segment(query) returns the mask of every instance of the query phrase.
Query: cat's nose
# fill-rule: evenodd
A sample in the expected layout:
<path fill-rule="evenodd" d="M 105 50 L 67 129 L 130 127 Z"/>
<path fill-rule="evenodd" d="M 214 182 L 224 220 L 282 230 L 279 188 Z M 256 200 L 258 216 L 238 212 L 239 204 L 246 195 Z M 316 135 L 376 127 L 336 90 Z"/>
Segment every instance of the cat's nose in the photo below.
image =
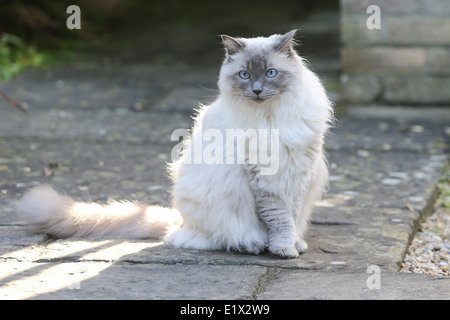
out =
<path fill-rule="evenodd" d="M 258 95 L 263 91 L 259 89 L 258 89 L 254 89 L 253 92 L 257 95 Z"/>

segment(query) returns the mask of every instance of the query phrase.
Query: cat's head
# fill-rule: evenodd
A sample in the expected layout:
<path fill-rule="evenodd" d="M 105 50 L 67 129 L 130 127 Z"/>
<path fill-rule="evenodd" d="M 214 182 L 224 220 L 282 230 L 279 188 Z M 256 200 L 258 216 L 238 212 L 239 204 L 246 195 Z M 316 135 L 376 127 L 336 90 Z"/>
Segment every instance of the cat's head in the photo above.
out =
<path fill-rule="evenodd" d="M 226 35 L 222 35 L 222 40 L 226 50 L 226 56 L 221 69 L 219 81 L 219 88 L 222 93 L 231 94 L 234 96 L 242 96 L 254 102 L 260 103 L 279 96 L 295 87 L 296 82 L 301 66 L 300 59 L 293 48 L 294 44 L 293 39 L 296 29 L 283 35 L 275 35 L 265 38 L 261 37 L 255 38 L 234 38 Z"/>

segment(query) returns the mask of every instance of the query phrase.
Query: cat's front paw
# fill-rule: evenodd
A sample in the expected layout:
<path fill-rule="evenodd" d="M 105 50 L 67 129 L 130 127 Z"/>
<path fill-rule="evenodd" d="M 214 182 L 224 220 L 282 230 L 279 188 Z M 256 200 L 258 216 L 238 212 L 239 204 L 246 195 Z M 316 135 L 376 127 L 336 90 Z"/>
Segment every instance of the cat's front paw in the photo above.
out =
<path fill-rule="evenodd" d="M 257 243 L 252 243 L 254 244 L 239 247 L 238 251 L 244 253 L 254 255 L 258 255 L 264 252 L 265 248 L 265 245 Z"/>
<path fill-rule="evenodd" d="M 270 253 L 282 259 L 291 259 L 296 258 L 300 255 L 299 254 L 297 250 L 295 247 L 269 247 L 269 249 Z"/>
<path fill-rule="evenodd" d="M 295 247 L 300 254 L 307 250 L 308 246 L 307 244 L 304 240 L 300 239 L 298 239 L 295 244 Z"/>

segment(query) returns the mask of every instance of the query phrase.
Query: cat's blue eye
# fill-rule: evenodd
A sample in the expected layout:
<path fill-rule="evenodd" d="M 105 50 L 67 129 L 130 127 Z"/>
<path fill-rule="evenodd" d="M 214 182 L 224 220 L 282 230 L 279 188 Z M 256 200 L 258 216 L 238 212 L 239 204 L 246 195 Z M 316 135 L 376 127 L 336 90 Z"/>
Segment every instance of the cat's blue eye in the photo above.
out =
<path fill-rule="evenodd" d="M 278 71 L 275 69 L 269 69 L 266 73 L 267 77 L 272 78 L 273 78 L 277 75 Z"/>
<path fill-rule="evenodd" d="M 249 79 L 250 75 L 247 71 L 243 70 L 239 72 L 239 77 L 243 79 Z"/>

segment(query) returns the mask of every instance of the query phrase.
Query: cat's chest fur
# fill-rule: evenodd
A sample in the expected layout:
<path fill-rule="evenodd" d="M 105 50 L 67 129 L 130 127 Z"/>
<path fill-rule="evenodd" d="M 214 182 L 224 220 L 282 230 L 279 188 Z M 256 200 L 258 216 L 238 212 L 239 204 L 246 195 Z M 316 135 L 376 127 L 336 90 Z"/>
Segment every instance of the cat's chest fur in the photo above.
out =
<path fill-rule="evenodd" d="M 294 104 L 300 100 L 293 98 L 294 102 L 283 100 L 273 102 L 269 105 L 246 105 L 246 102 L 240 99 L 234 99 L 221 98 L 216 103 L 204 110 L 198 119 L 197 128 L 204 132 L 209 129 L 219 129 L 225 136 L 227 130 L 240 130 L 254 133 L 247 142 L 248 154 L 270 154 L 271 166 L 277 169 L 269 174 L 264 174 L 264 168 L 267 168 L 267 163 L 261 163 L 259 157 L 257 163 L 247 164 L 258 178 L 259 187 L 281 195 L 294 206 L 295 199 L 303 192 L 302 188 L 312 172 L 312 168 L 321 149 L 323 139 L 308 124 L 308 119 L 304 118 L 299 107 Z M 262 144 L 261 139 L 267 139 L 267 144 Z M 267 150 L 260 150 L 260 148 L 267 148 Z M 276 143 L 276 148 L 271 144 Z"/>
<path fill-rule="evenodd" d="M 249 152 L 258 152 L 260 147 L 267 147 L 269 150 L 272 143 L 276 142 L 279 146 L 279 156 L 280 160 L 288 161 L 289 165 L 298 166 L 298 158 L 304 156 L 310 158 L 315 149 L 320 149 L 323 142 L 323 134 L 321 128 L 314 127 L 314 123 L 323 122 L 320 118 L 308 118 L 308 114 L 303 115 L 301 109 L 294 102 L 284 101 L 285 100 L 276 101 L 269 105 L 259 106 L 248 106 L 242 100 L 232 99 L 219 99 L 211 108 L 207 108 L 199 119 L 197 127 L 201 127 L 203 131 L 210 129 L 218 129 L 225 134 L 227 130 L 234 130 L 253 131 L 257 136 L 258 142 L 267 137 L 267 146 L 260 143 L 250 143 L 249 147 L 254 149 Z"/>

